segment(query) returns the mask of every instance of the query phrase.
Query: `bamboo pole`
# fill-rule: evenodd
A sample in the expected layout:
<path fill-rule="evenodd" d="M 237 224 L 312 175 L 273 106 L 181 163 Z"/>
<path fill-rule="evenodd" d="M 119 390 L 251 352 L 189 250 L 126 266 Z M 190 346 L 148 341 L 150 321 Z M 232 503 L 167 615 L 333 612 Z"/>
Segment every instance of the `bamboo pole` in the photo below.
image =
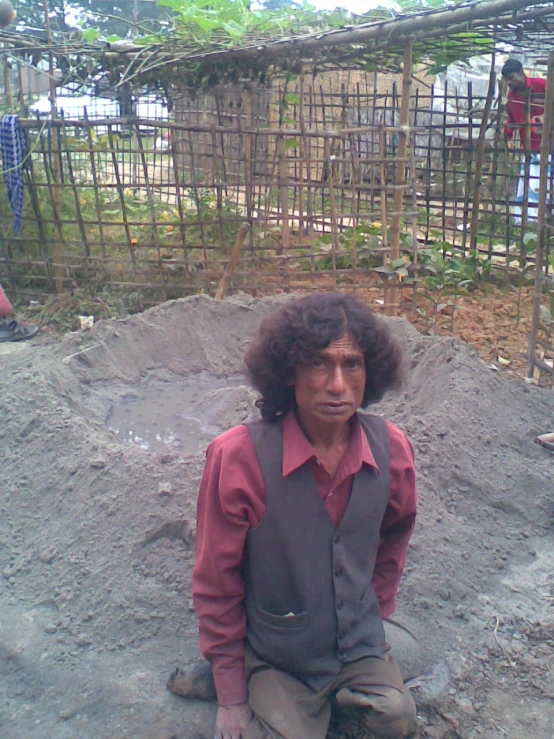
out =
<path fill-rule="evenodd" d="M 519 131 L 520 139 L 523 143 L 524 155 L 523 191 L 521 207 L 520 248 L 520 266 L 524 269 L 526 261 L 526 246 L 524 240 L 524 236 L 527 230 L 529 211 L 529 196 L 531 157 L 531 128 L 530 124 L 531 98 L 530 90 L 527 89 L 525 95 L 525 116 L 524 129 Z"/>
<path fill-rule="evenodd" d="M 14 114 L 14 107 L 12 91 L 10 69 L 11 71 L 11 65 L 9 61 L 8 56 L 6 52 L 5 43 L 4 46 L 3 66 L 4 78 L 4 85 L 6 100 L 7 105 L 10 113 Z"/>
<path fill-rule="evenodd" d="M 540 149 L 540 173 L 538 219 L 537 224 L 537 242 L 534 295 L 531 328 L 529 336 L 527 378 L 532 378 L 537 360 L 535 356 L 539 323 L 542 294 L 544 252 L 545 252 L 545 230 L 548 194 L 548 167 L 551 156 L 551 141 L 553 120 L 554 98 L 554 50 L 549 53 L 547 85 L 542 135 Z"/>
<path fill-rule="evenodd" d="M 334 185 L 333 168 L 331 158 L 331 146 L 329 140 L 326 139 L 324 143 L 326 153 L 329 158 L 328 181 L 330 205 L 332 244 L 332 258 L 334 281 L 335 287 L 337 286 L 336 275 L 337 266 L 336 261 L 337 254 L 340 250 L 340 246 L 337 213 Z"/>
<path fill-rule="evenodd" d="M 86 257 L 90 257 L 90 248 L 88 242 L 86 231 L 83 219 L 79 195 L 76 184 L 66 127 L 64 126 L 63 125 L 64 138 L 68 168 L 69 177 L 73 194 L 77 218 L 79 229 L 83 243 L 84 252 Z M 63 110 L 62 112 L 61 119 L 63 124 Z"/>
<path fill-rule="evenodd" d="M 290 228 L 288 198 L 288 176 L 286 154 L 285 134 L 282 133 L 279 139 L 278 144 L 279 173 L 280 206 L 282 221 L 282 248 L 285 254 L 290 247 Z"/>
<path fill-rule="evenodd" d="M 95 207 L 97 218 L 99 232 L 102 245 L 102 253 L 104 258 L 107 256 L 106 253 L 104 233 L 103 229 L 102 212 L 99 193 L 99 181 L 97 172 L 94 145 L 90 127 L 87 127 L 87 140 L 91 171 L 93 182 L 93 186 L 95 202 Z M 84 109 L 84 116 L 87 121 L 88 119 L 88 114 L 86 106 Z"/>
<path fill-rule="evenodd" d="M 240 228 L 235 241 L 230 258 L 221 280 L 217 291 L 215 295 L 215 300 L 220 300 L 224 298 L 230 284 L 231 278 L 238 264 L 246 239 L 246 237 L 251 230 L 251 226 L 249 223 L 245 223 Z"/>
<path fill-rule="evenodd" d="M 496 75 L 495 68 L 496 54 L 492 53 L 491 68 L 489 76 L 489 84 L 478 137 L 473 194 L 470 234 L 470 250 L 477 250 L 477 242 L 479 218 L 479 209 L 480 201 L 482 172 L 485 147 L 485 136 L 488 125 L 488 120 L 496 86 Z"/>
<path fill-rule="evenodd" d="M 148 204 L 151 217 L 151 230 L 156 251 L 160 271 L 164 274 L 162 260 L 161 251 L 155 205 L 151 186 L 147 160 L 146 160 L 140 128 L 136 125 L 135 134 L 140 152 L 140 157 L 142 166 Z M 162 289 L 162 302 L 166 302 L 167 298 L 165 289 Z"/>
<path fill-rule="evenodd" d="M 60 214 L 61 206 L 61 198 L 60 175 L 58 155 L 59 149 L 59 129 L 54 126 L 51 133 L 53 142 L 51 163 L 52 177 L 54 182 L 52 196 L 52 205 L 56 219 L 61 222 Z M 56 290 L 59 294 L 64 291 L 63 282 L 63 245 L 61 233 L 55 243 L 55 267 L 54 269 L 56 286 Z M 49 95 L 51 110 L 52 123 L 57 119 L 56 92 L 54 74 L 54 61 L 52 51 L 49 51 Z M 48 45 L 52 45 L 52 35 L 49 11 L 48 0 L 43 0 L 43 5 L 45 17 L 45 23 L 46 37 Z"/>
<path fill-rule="evenodd" d="M 136 256 L 134 247 L 132 240 L 124 192 L 124 186 L 120 174 L 119 164 L 117 158 L 117 153 L 115 147 L 115 143 L 111 126 L 108 126 L 108 138 L 110 146 L 110 150 L 116 183 L 116 187 L 122 212 L 122 216 L 127 242 L 133 265 L 136 266 Z"/>
<path fill-rule="evenodd" d="M 409 110 L 411 95 L 413 56 L 413 45 L 411 41 L 404 48 L 404 61 L 400 119 L 401 131 L 399 135 L 398 155 L 401 161 L 398 162 L 396 172 L 396 183 L 399 188 L 395 191 L 393 208 L 394 212 L 391 225 L 391 250 L 390 257 L 392 263 L 400 257 L 400 242 L 401 214 L 406 176 L 406 159 L 409 125 Z M 387 300 L 385 304 L 385 312 L 389 315 L 396 315 L 398 307 L 399 293 L 398 287 L 395 283 L 387 293 Z"/>
<path fill-rule="evenodd" d="M 201 62 L 225 62 L 232 59 L 284 58 L 296 56 L 299 51 L 306 55 L 311 54 L 314 50 L 331 46 L 362 43 L 367 48 L 398 45 L 443 36 L 445 32 L 466 32 L 473 28 L 487 26 L 493 23 L 500 25 L 514 22 L 512 11 L 524 10 L 533 6 L 543 4 L 545 0 L 482 0 L 481 2 L 464 4 L 456 7 L 410 15 L 376 23 L 362 24 L 353 28 L 316 33 L 299 38 L 289 38 L 267 43 L 260 43 L 229 50 L 216 50 L 209 52 L 187 53 L 183 60 L 188 63 Z M 168 58 L 167 53 L 149 67 L 149 71 L 170 62 L 178 63 L 174 53 Z M 145 52 L 145 47 L 137 46 L 125 49 L 126 54 L 142 56 Z M 108 50 L 103 54 L 108 58 L 115 53 Z M 537 13 L 545 12 L 540 7 Z"/>
<path fill-rule="evenodd" d="M 473 159 L 473 86 L 471 80 L 468 83 L 468 97 L 467 101 L 468 107 L 468 153 L 466 167 L 466 174 L 463 211 L 462 220 L 462 252 L 464 256 L 466 252 L 467 238 L 468 235 L 467 230 L 469 215 L 469 208 L 471 188 Z"/>

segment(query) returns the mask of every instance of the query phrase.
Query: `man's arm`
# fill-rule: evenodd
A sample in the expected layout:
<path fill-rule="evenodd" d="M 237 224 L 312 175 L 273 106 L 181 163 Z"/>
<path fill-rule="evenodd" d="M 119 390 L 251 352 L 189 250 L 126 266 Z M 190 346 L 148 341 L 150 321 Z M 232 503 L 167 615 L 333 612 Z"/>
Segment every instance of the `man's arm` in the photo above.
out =
<path fill-rule="evenodd" d="M 514 130 L 514 126 L 515 120 L 511 108 L 509 100 L 506 109 L 507 115 L 507 119 L 506 123 L 504 127 L 504 133 L 505 139 L 509 142 L 513 141 Z"/>
<path fill-rule="evenodd" d="M 397 593 L 406 558 L 407 547 L 415 524 L 417 500 L 413 446 L 403 432 L 389 423 L 390 451 L 390 497 L 380 530 L 380 540 L 372 582 L 375 589 L 382 617 L 387 619 L 395 610 Z"/>
<path fill-rule="evenodd" d="M 209 447 L 199 493 L 197 515 L 196 561 L 193 577 L 192 590 L 195 608 L 199 620 L 200 650 L 212 665 L 219 706 L 226 707 L 246 703 L 248 695 L 244 667 L 244 642 L 246 634 L 246 620 L 243 606 L 244 584 L 241 573 L 246 538 L 249 528 L 257 524 L 265 511 L 265 484 L 248 431 L 243 425 L 231 430 L 214 441 Z"/>

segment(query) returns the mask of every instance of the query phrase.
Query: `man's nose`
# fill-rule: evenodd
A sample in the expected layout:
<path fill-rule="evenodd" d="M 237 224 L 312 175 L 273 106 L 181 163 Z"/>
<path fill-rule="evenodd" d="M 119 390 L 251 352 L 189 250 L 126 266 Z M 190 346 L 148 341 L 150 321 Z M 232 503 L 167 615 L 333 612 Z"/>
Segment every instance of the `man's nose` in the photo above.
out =
<path fill-rule="evenodd" d="M 327 388 L 330 392 L 336 395 L 342 395 L 346 390 L 346 385 L 344 372 L 342 367 L 334 367 L 330 376 Z"/>

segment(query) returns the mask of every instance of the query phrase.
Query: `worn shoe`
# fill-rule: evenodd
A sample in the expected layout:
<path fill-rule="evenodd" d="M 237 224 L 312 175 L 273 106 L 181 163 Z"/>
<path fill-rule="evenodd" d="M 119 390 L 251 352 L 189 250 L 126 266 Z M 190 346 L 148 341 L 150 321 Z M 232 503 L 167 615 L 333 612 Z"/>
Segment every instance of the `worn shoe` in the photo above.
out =
<path fill-rule="evenodd" d="M 171 675 L 167 683 L 167 687 L 170 692 L 184 697 L 210 701 L 216 700 L 216 691 L 210 662 L 204 661 L 191 670 L 182 673 L 178 667 Z"/>
<path fill-rule="evenodd" d="M 13 320 L 0 320 L 0 342 L 21 341 L 29 339 L 35 336 L 39 332 L 39 327 L 35 325 L 29 326 L 24 326 Z"/>

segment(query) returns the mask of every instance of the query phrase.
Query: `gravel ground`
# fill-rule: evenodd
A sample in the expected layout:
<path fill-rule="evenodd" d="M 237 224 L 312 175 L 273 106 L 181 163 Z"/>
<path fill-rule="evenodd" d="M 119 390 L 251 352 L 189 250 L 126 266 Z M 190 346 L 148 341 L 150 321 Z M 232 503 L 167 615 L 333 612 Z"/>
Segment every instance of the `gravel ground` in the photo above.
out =
<path fill-rule="evenodd" d="M 204 450 L 185 455 L 171 447 L 151 452 L 121 441 L 104 423 L 114 405 L 131 392 L 139 399 L 150 383 L 181 383 L 190 377 L 234 378 L 240 371 L 245 347 L 264 314 L 285 298 L 256 300 L 241 296 L 220 303 L 202 296 L 167 303 L 128 319 L 104 322 L 50 344 L 3 345 L 0 362 L 0 734 L 6 739 L 212 739 L 214 706 L 177 698 L 164 689 L 173 666 L 185 667 L 198 659 L 195 618 L 189 596 L 194 550 L 194 513 Z M 405 389 L 376 408 L 404 429 L 414 442 L 419 470 L 420 514 L 399 599 L 399 612 L 417 629 L 429 659 L 429 673 L 412 682 L 425 736 L 431 739 L 528 739 L 552 739 L 554 722 L 554 577 L 551 564 L 554 553 L 552 520 L 554 455 L 533 443 L 534 436 L 553 429 L 554 393 L 491 373 L 467 344 L 445 337 L 421 335 L 402 318 L 392 324 L 411 358 L 411 374 Z M 239 424 L 253 412 L 254 392 L 234 379 L 231 387 L 210 390 L 195 408 L 209 432 Z"/>

